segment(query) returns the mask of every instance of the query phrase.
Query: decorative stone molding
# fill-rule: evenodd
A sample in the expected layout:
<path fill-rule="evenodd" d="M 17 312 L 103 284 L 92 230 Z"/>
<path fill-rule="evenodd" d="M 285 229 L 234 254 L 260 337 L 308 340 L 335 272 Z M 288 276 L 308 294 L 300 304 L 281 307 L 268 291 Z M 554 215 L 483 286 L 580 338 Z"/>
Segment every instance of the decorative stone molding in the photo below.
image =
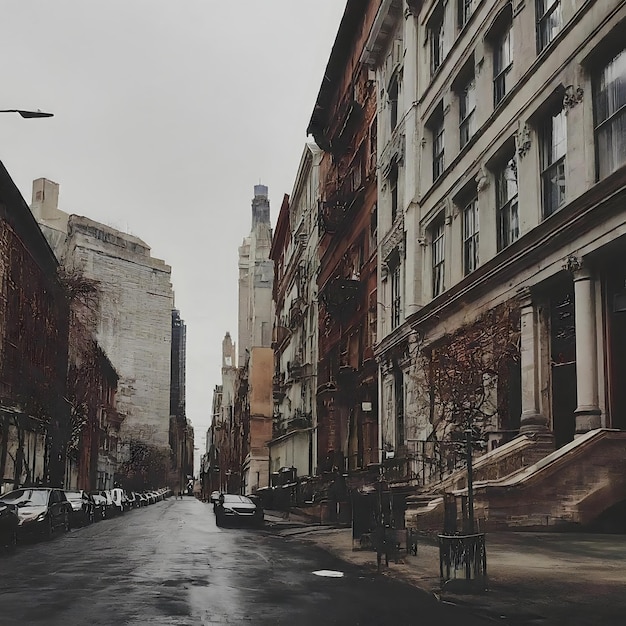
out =
<path fill-rule="evenodd" d="M 527 154 L 530 149 L 531 145 L 531 132 L 530 128 L 527 123 L 523 122 L 520 120 L 518 124 L 518 129 L 516 133 L 516 142 L 518 154 L 521 159 Z"/>
<path fill-rule="evenodd" d="M 520 287 L 517 291 L 516 296 L 521 308 L 531 307 L 533 304 L 532 291 L 530 287 L 526 286 Z"/>
<path fill-rule="evenodd" d="M 381 245 L 381 258 L 387 260 L 396 247 L 402 256 L 404 252 L 404 220 L 402 215 L 400 214 L 389 233 L 383 241 Z"/>
<path fill-rule="evenodd" d="M 563 99 L 563 105 L 566 114 L 579 103 L 583 101 L 584 97 L 584 89 L 580 86 L 568 85 L 565 90 L 565 93 Z"/>
<path fill-rule="evenodd" d="M 381 279 L 382 281 L 386 281 L 388 277 L 389 273 L 389 268 L 388 264 L 384 261 L 380 263 L 380 271 Z"/>
<path fill-rule="evenodd" d="M 562 266 L 563 269 L 571 273 L 575 273 L 581 271 L 583 268 L 583 262 L 581 258 L 574 255 L 569 255 Z"/>
<path fill-rule="evenodd" d="M 385 147 L 379 161 L 379 166 L 383 179 L 388 178 L 393 164 L 400 164 L 404 161 L 405 147 L 405 137 L 404 133 L 396 133 Z"/>
<path fill-rule="evenodd" d="M 405 20 L 410 16 L 418 17 L 419 13 L 422 2 L 422 0 L 406 0 L 407 7 L 405 9 Z"/>
<path fill-rule="evenodd" d="M 489 175 L 487 170 L 484 164 L 480 166 L 480 170 L 475 179 L 477 186 L 477 191 L 481 192 L 489 187 L 490 181 Z"/>

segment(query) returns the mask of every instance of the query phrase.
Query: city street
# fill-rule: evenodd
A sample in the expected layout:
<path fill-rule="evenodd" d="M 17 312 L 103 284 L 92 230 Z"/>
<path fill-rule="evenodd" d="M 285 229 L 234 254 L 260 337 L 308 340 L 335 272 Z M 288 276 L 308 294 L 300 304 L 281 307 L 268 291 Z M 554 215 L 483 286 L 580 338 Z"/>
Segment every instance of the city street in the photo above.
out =
<path fill-rule="evenodd" d="M 476 625 L 486 623 L 453 607 L 438 603 L 433 597 L 409 585 L 346 564 L 317 547 L 275 536 L 270 531 L 239 528 L 217 528 L 211 506 L 188 496 L 183 500 L 172 499 L 54 537 L 53 541 L 22 544 L 14 555 L 0 557 L 2 584 L 0 595 L 0 624 L 79 625 L 145 624 L 180 625 L 233 624 L 271 625 L 280 624 L 403 625 L 432 623 Z M 324 570 L 344 576 L 314 574 Z"/>

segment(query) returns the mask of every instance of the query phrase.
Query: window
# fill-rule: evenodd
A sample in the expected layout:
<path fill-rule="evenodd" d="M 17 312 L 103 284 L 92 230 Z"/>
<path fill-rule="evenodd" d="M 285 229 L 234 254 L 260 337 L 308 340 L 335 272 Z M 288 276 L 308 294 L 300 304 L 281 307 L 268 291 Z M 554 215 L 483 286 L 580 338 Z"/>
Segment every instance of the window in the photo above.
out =
<path fill-rule="evenodd" d="M 442 63 L 444 58 L 444 14 L 443 5 L 440 5 L 433 15 L 428 26 L 428 33 L 430 40 L 430 54 L 431 76 L 434 75 Z"/>
<path fill-rule="evenodd" d="M 398 258 L 390 268 L 391 272 L 391 328 L 392 330 L 396 328 L 400 325 L 401 319 L 402 298 L 401 297 L 401 265 Z"/>
<path fill-rule="evenodd" d="M 369 251 L 370 257 L 377 248 L 377 205 L 374 205 L 371 212 L 370 217 L 369 242 Z"/>
<path fill-rule="evenodd" d="M 463 29 L 463 28 L 467 23 L 473 12 L 474 0 L 458 0 L 458 18 L 459 30 Z"/>
<path fill-rule="evenodd" d="M 510 23 L 509 25 L 496 41 L 494 51 L 494 105 L 498 104 L 510 90 L 510 79 L 509 75 L 513 62 L 513 36 Z"/>
<path fill-rule="evenodd" d="M 398 167 L 396 163 L 394 163 L 391 169 L 389 176 L 389 182 L 391 197 L 391 210 L 392 224 L 395 220 L 398 212 Z"/>
<path fill-rule="evenodd" d="M 478 199 L 474 198 L 470 203 L 466 205 L 463 211 L 463 243 L 464 273 L 467 275 L 476 269 L 479 263 L 479 212 Z"/>
<path fill-rule="evenodd" d="M 600 180 L 613 172 L 626 163 L 626 48 L 613 58 L 601 71 L 594 82 L 595 141 L 597 157 L 597 175 Z"/>
<path fill-rule="evenodd" d="M 496 174 L 496 205 L 497 209 L 498 247 L 498 251 L 503 249 L 515 241 L 519 236 L 518 193 L 517 170 L 517 162 L 514 156 L 507 160 L 503 166 Z"/>
<path fill-rule="evenodd" d="M 374 171 L 376 167 L 377 155 L 377 118 L 375 117 L 372 122 L 370 126 L 369 141 L 369 154 L 368 169 L 368 173 Z"/>
<path fill-rule="evenodd" d="M 404 445 L 405 441 L 404 391 L 404 377 L 402 371 L 396 371 L 394 377 L 395 403 L 396 425 L 396 449 Z"/>
<path fill-rule="evenodd" d="M 476 86 L 473 74 L 471 79 L 464 85 L 459 94 L 460 133 L 460 147 L 463 148 L 468 142 L 475 132 L 475 118 L 476 96 L 475 90 Z"/>
<path fill-rule="evenodd" d="M 428 124 L 431 132 L 433 157 L 433 183 L 443 174 L 445 165 L 444 156 L 444 129 L 443 106 L 441 102 L 435 113 L 431 118 Z"/>
<path fill-rule="evenodd" d="M 431 253 L 432 257 L 432 272 L 433 298 L 444 292 L 445 247 L 444 222 L 442 218 L 433 228 L 432 233 Z"/>
<path fill-rule="evenodd" d="M 558 210 L 564 203 L 566 198 L 565 159 L 567 146 L 565 110 L 561 109 L 549 116 L 543 127 L 541 141 L 541 162 L 542 196 L 544 217 L 548 217 Z"/>
<path fill-rule="evenodd" d="M 397 79 L 393 79 L 389 89 L 388 95 L 390 107 L 390 130 L 392 131 L 396 128 L 398 120 L 398 96 L 399 88 Z"/>
<path fill-rule="evenodd" d="M 560 0 L 537 0 L 536 4 L 537 26 L 537 38 L 539 51 L 543 50 L 556 36 L 561 29 L 562 25 L 562 21 L 561 4 Z"/>

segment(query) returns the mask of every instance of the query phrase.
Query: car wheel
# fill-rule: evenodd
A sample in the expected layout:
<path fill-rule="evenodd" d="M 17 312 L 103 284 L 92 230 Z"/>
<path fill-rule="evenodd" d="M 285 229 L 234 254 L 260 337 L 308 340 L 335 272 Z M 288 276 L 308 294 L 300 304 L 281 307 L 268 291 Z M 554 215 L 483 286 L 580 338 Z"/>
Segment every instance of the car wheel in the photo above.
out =
<path fill-rule="evenodd" d="M 69 532 L 71 528 L 71 526 L 68 512 L 66 511 L 64 512 L 63 525 L 63 529 L 65 533 Z"/>

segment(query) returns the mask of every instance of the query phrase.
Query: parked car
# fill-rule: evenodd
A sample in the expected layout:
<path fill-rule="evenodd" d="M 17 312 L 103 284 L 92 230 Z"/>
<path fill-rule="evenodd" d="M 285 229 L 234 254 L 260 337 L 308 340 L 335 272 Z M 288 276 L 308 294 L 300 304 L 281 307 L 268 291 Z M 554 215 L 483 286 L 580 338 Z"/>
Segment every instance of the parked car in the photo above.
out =
<path fill-rule="evenodd" d="M 264 517 L 263 510 L 259 507 L 246 496 L 231 494 L 220 494 L 215 510 L 216 522 L 217 526 L 222 526 L 227 522 L 251 524 L 255 526 L 263 526 L 264 522 Z"/>
<path fill-rule="evenodd" d="M 127 495 L 128 505 L 129 509 L 137 508 L 139 505 L 137 497 L 135 493 L 133 492 L 128 492 Z"/>
<path fill-rule="evenodd" d="M 0 501 L 0 548 L 9 551 L 13 551 L 17 543 L 17 535 L 19 523 L 18 510 L 17 505 Z"/>
<path fill-rule="evenodd" d="M 148 505 L 148 499 L 146 495 L 142 493 L 135 493 L 136 497 L 138 498 L 139 504 L 140 507 L 144 507 Z"/>
<path fill-rule="evenodd" d="M 130 507 L 128 499 L 123 489 L 119 488 L 113 488 L 110 492 L 114 508 L 117 513 L 122 513 L 128 510 Z"/>
<path fill-rule="evenodd" d="M 66 491 L 65 494 L 67 499 L 71 506 L 70 522 L 72 526 L 81 526 L 93 523 L 95 519 L 95 504 L 92 496 L 85 491 Z"/>
<path fill-rule="evenodd" d="M 95 520 L 101 519 L 100 520 L 110 517 L 112 513 L 111 513 L 107 498 L 99 491 L 94 491 L 90 493 L 94 501 L 95 507 Z"/>
<path fill-rule="evenodd" d="M 71 525 L 70 518 L 72 508 L 65 495 L 64 490 L 53 488 L 36 488 L 21 488 L 5 494 L 0 498 L 2 502 L 16 505 L 19 520 L 18 525 L 18 535 L 25 535 L 33 534 L 51 538 L 57 528 L 62 528 L 65 532 L 69 531 Z"/>

